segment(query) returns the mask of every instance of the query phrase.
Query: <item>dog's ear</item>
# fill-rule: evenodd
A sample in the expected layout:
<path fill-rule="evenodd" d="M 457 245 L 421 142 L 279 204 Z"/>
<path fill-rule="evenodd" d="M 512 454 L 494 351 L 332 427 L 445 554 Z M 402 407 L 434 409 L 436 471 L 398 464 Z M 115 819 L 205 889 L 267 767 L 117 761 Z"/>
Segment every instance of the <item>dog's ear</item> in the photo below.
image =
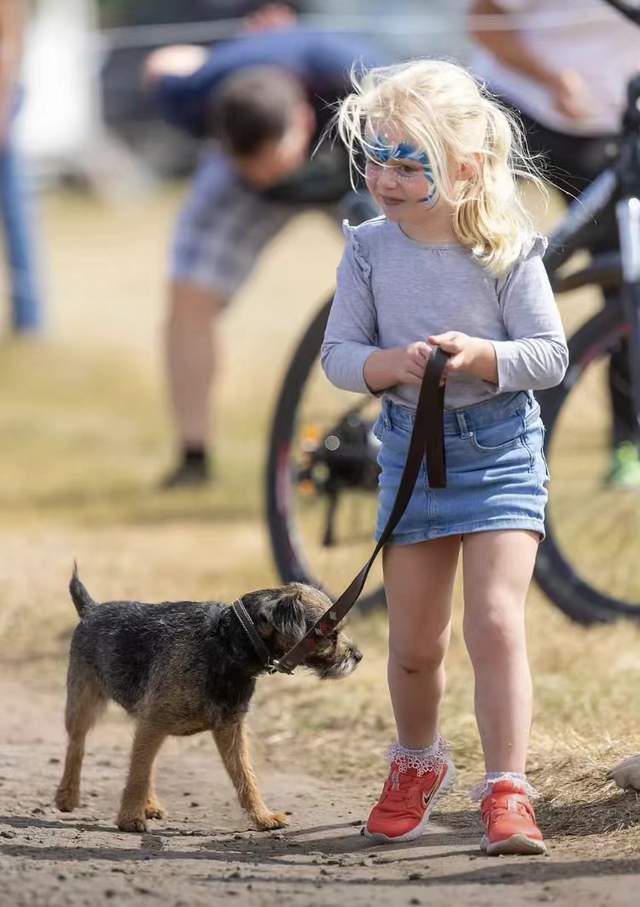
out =
<path fill-rule="evenodd" d="M 271 637 L 274 631 L 274 627 L 268 618 L 261 614 L 255 621 L 256 630 L 263 639 L 267 639 Z"/>
<path fill-rule="evenodd" d="M 306 611 L 299 590 L 295 589 L 288 589 L 274 605 L 271 618 L 272 625 L 278 632 L 289 640 L 297 643 L 306 633 Z"/>

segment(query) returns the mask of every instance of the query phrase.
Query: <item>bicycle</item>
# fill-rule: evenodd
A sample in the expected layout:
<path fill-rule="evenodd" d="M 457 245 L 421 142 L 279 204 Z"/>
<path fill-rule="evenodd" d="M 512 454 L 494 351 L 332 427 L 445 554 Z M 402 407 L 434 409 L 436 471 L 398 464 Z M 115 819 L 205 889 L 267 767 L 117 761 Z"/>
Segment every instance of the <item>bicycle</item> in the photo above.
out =
<path fill-rule="evenodd" d="M 617 491 L 603 483 L 608 446 L 609 402 L 602 393 L 603 375 L 609 358 L 623 339 L 629 340 L 631 386 L 628 390 L 640 426 L 640 75 L 631 81 L 617 159 L 570 205 L 566 217 L 551 237 L 544 262 L 557 295 L 594 288 L 600 291 L 620 290 L 620 301 L 608 304 L 582 326 L 569 340 L 570 366 L 561 385 L 538 395 L 546 430 L 545 450 L 554 478 L 547 518 L 547 536 L 539 550 L 534 578 L 550 600 L 571 618 L 584 624 L 611 620 L 622 615 L 640 618 L 640 570 L 635 571 L 634 548 L 624 548 L 625 537 L 640 539 L 640 493 Z M 299 342 L 286 373 L 276 407 L 269 444 L 266 480 L 267 519 L 275 562 L 284 581 L 305 581 L 338 591 L 370 548 L 377 486 L 377 442 L 371 431 L 375 416 L 375 402 L 357 398 L 345 407 L 345 392 L 334 392 L 319 375 L 319 352 L 332 299 L 324 302 Z M 592 219 L 616 208 L 620 251 L 593 255 L 588 265 L 569 268 L 574 253 L 588 247 Z M 360 599 L 359 609 L 364 612 L 385 604 L 379 569 L 373 590 Z M 356 223 L 373 213 L 359 195 Z M 585 532 L 594 530 L 597 535 L 585 545 Z M 348 526 L 348 513 L 356 516 L 356 525 Z"/>

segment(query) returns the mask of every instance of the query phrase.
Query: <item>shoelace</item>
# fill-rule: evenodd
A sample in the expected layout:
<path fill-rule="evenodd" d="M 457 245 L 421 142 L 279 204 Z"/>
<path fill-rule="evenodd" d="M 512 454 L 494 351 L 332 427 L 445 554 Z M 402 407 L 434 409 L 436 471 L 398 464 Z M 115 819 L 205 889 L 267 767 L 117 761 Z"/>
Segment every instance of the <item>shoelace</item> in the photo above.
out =
<path fill-rule="evenodd" d="M 409 773 L 404 773 L 396 770 L 391 773 L 391 782 L 384 797 L 385 802 L 392 804 L 396 804 L 408 807 L 416 805 L 410 803 L 409 795 L 413 786 L 412 784 L 416 779 L 410 777 Z M 427 772 L 422 778 L 426 779 L 433 773 Z M 400 782 L 405 775 L 405 783 Z"/>
<path fill-rule="evenodd" d="M 536 822 L 533 809 L 528 803 L 514 797 L 507 795 L 506 803 L 491 801 L 484 814 L 485 823 L 489 823 L 493 818 L 510 812 L 514 812 L 527 819 L 532 822 Z"/>

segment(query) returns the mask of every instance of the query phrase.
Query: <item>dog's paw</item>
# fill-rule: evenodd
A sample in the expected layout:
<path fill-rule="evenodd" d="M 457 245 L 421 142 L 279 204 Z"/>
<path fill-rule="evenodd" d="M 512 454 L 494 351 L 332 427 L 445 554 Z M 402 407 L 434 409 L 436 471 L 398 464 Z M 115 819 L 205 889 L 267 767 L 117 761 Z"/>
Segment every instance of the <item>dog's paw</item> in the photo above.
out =
<path fill-rule="evenodd" d="M 635 754 L 621 761 L 608 772 L 607 777 L 612 780 L 621 788 L 640 790 L 640 754 Z"/>
<path fill-rule="evenodd" d="M 276 829 L 285 827 L 290 823 L 286 815 L 282 813 L 267 813 L 255 817 L 255 820 L 258 830 L 265 830 Z"/>
<path fill-rule="evenodd" d="M 119 830 L 127 832 L 147 832 L 147 824 L 144 817 L 134 816 L 127 816 L 122 814 L 118 816 L 117 825 Z"/>
<path fill-rule="evenodd" d="M 71 812 L 80 805 L 79 791 L 60 787 L 57 791 L 55 797 L 55 804 L 58 810 L 65 812 Z"/>
<path fill-rule="evenodd" d="M 145 806 L 145 817 L 148 819 L 164 819 L 166 812 L 162 804 L 156 800 L 149 800 Z"/>

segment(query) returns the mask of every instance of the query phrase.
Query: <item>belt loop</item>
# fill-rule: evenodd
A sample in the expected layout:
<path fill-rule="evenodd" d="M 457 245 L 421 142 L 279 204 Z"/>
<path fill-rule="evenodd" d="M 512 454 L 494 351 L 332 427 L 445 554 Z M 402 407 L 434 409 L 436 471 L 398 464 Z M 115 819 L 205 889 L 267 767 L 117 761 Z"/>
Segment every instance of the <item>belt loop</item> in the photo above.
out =
<path fill-rule="evenodd" d="M 467 439 L 472 436 L 472 431 L 468 427 L 467 421 L 464 412 L 455 412 L 456 421 L 457 423 L 459 432 L 462 439 Z"/>
<path fill-rule="evenodd" d="M 391 413 L 392 402 L 387 396 L 383 400 L 382 408 L 383 422 L 385 430 L 391 430 L 392 426 Z"/>

